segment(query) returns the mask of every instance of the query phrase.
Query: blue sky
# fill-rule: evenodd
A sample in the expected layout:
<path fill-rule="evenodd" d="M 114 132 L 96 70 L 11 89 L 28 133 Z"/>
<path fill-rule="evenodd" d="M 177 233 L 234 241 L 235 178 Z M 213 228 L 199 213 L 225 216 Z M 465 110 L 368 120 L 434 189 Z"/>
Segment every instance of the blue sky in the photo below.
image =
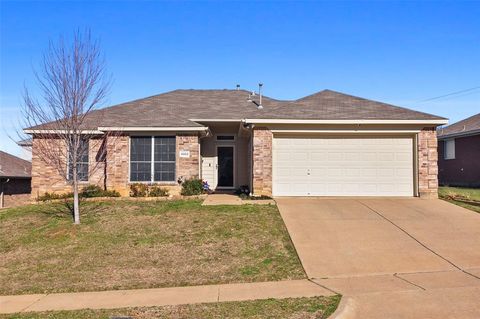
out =
<path fill-rule="evenodd" d="M 76 28 L 90 28 L 94 36 L 100 38 L 114 82 L 108 104 L 114 104 L 179 88 L 234 88 L 238 82 L 245 89 L 255 89 L 259 81 L 264 83 L 265 94 L 279 99 L 294 99 L 326 88 L 449 117 L 452 122 L 480 112 L 480 89 L 428 102 L 420 101 L 449 93 L 480 86 L 480 2 L 236 2 L 115 2 L 111 1 L 95 2 L 10 2 L 0 1 L 0 122 L 2 133 L 12 133 L 18 126 L 23 83 L 30 87 L 34 85 L 32 67 L 38 65 L 50 39 L 56 40 L 59 35 L 71 35 Z M 0 149 L 16 154 L 21 154 L 20 148 L 3 136 L 0 140 Z"/>

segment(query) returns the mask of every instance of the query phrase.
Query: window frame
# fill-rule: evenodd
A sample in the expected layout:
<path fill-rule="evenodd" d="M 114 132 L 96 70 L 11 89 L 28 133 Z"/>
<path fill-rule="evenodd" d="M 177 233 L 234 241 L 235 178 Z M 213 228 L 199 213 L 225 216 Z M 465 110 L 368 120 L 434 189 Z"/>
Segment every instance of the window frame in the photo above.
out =
<path fill-rule="evenodd" d="M 216 139 L 217 142 L 235 142 L 236 140 L 236 135 L 234 134 L 217 134 L 215 139 Z M 223 137 L 223 140 L 222 138 L 218 139 L 220 138 L 218 137 Z"/>
<path fill-rule="evenodd" d="M 129 154 L 128 177 L 128 183 L 135 183 L 156 184 L 175 185 L 177 181 L 177 161 L 176 136 L 174 135 L 136 135 L 132 136 L 129 136 L 129 148 L 128 146 Z M 149 163 L 150 163 L 150 181 L 131 181 L 132 168 L 131 166 L 132 162 L 131 158 L 132 144 L 132 139 L 138 137 L 146 137 L 151 139 L 151 154 Z M 175 157 L 173 162 L 171 161 L 155 161 L 155 138 L 170 138 L 174 139 L 175 143 L 175 149 L 174 153 Z M 155 180 L 155 163 L 162 163 L 165 162 L 169 162 L 174 164 L 174 173 L 173 180 L 165 181 Z M 138 162 L 137 160 L 133 162 Z"/>
<path fill-rule="evenodd" d="M 444 160 L 454 160 L 456 157 L 456 145 L 455 138 L 450 138 L 452 139 L 445 139 L 444 142 L 444 149 L 443 156 Z M 450 157 L 448 157 L 448 146 L 446 146 L 450 143 L 451 143 L 451 147 L 453 147 L 452 156 Z"/>
<path fill-rule="evenodd" d="M 78 166 L 81 165 L 85 165 L 87 166 L 87 170 L 86 179 L 78 179 L 78 182 L 83 183 L 87 183 L 89 182 L 90 158 L 90 144 L 89 139 L 80 139 L 80 141 L 87 144 L 86 151 L 87 155 L 86 153 L 87 162 L 77 162 L 77 178 L 78 176 L 78 171 L 79 173 Z M 67 162 L 66 177 L 69 182 L 73 181 L 73 172 L 71 177 L 70 175 L 71 171 L 70 170 L 70 162 L 71 154 L 70 150 L 67 149 Z"/>

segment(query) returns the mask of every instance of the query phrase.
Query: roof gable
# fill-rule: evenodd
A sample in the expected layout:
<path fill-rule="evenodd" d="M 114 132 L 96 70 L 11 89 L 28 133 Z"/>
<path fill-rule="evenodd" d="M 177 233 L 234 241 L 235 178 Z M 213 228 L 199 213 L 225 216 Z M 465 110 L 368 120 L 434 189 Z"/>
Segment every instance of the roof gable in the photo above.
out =
<path fill-rule="evenodd" d="M 31 162 L 22 159 L 2 151 L 0 151 L 0 177 L 31 177 Z"/>
<path fill-rule="evenodd" d="M 476 133 L 480 134 L 480 113 L 463 120 L 457 122 L 445 127 L 438 129 L 438 137 L 442 137 L 454 135 L 462 135 L 467 134 Z"/>

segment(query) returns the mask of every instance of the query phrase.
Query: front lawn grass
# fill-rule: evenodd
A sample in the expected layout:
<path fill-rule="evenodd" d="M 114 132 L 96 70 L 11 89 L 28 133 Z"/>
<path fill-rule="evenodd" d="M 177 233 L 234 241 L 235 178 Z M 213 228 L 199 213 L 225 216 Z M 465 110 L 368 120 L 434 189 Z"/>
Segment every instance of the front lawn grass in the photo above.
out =
<path fill-rule="evenodd" d="M 469 200 L 478 201 L 480 202 L 480 189 L 476 188 L 470 188 L 448 187 L 439 187 L 439 196 L 440 198 L 457 205 L 471 210 L 480 213 L 480 206 L 472 205 L 459 200 L 455 200 L 455 197 L 464 198 Z"/>
<path fill-rule="evenodd" d="M 121 318 L 129 317 L 137 319 L 170 318 L 260 318 L 288 318 L 317 319 L 326 318 L 332 314 L 337 307 L 341 296 L 337 296 L 323 297 L 280 299 L 275 299 L 235 302 L 210 303 L 189 305 L 155 307 L 137 308 L 132 308 L 113 310 L 89 310 L 31 313 L 8 315 L 0 316 L 0 318 L 11 319 L 107 319 L 118 317 Z"/>
<path fill-rule="evenodd" d="M 73 225 L 70 214 L 63 203 L 40 204 L 2 210 L 0 214 L 0 295 L 105 290 L 197 285 L 239 282 L 269 281 L 306 278 L 276 205 L 212 206 L 202 206 L 199 200 L 141 202 L 120 201 L 86 202 L 81 203 L 81 225 Z"/>

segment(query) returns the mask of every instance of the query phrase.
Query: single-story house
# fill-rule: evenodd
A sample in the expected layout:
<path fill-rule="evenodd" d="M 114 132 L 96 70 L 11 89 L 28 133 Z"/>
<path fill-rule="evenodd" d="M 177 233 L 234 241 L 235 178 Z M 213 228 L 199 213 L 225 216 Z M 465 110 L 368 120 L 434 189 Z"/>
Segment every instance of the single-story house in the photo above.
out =
<path fill-rule="evenodd" d="M 31 163 L 25 160 L 2 151 L 0 151 L 0 208 L 6 206 L 12 206 L 17 202 L 24 201 L 31 192 Z"/>
<path fill-rule="evenodd" d="M 439 169 L 439 181 L 441 185 L 472 187 L 480 187 L 480 113 L 446 127 L 438 129 Z"/>
<path fill-rule="evenodd" d="M 436 126 L 448 123 L 445 118 L 329 90 L 325 90 L 296 100 L 279 100 L 237 88 L 237 90 L 176 90 L 98 110 L 90 114 L 89 119 L 101 119 L 101 124 L 89 127 L 87 122 L 83 133 L 101 135 L 107 132 L 118 132 L 106 146 L 107 150 L 103 169 L 84 183 L 105 185 L 107 189 L 114 189 L 127 196 L 130 183 L 156 183 L 170 188 L 171 193 L 178 192 L 181 180 L 197 177 L 207 180 L 212 189 L 226 191 L 247 185 L 253 195 L 282 196 L 408 196 L 437 197 L 438 182 Z M 52 169 L 40 161 L 36 153 L 36 132 L 47 131 L 48 126 L 40 126 L 24 130 L 33 136 L 32 163 L 32 192 L 34 196 L 46 191 L 68 191 L 67 185 Z M 90 154 L 83 164 L 88 165 L 97 160 L 98 149 L 90 149 Z"/>

